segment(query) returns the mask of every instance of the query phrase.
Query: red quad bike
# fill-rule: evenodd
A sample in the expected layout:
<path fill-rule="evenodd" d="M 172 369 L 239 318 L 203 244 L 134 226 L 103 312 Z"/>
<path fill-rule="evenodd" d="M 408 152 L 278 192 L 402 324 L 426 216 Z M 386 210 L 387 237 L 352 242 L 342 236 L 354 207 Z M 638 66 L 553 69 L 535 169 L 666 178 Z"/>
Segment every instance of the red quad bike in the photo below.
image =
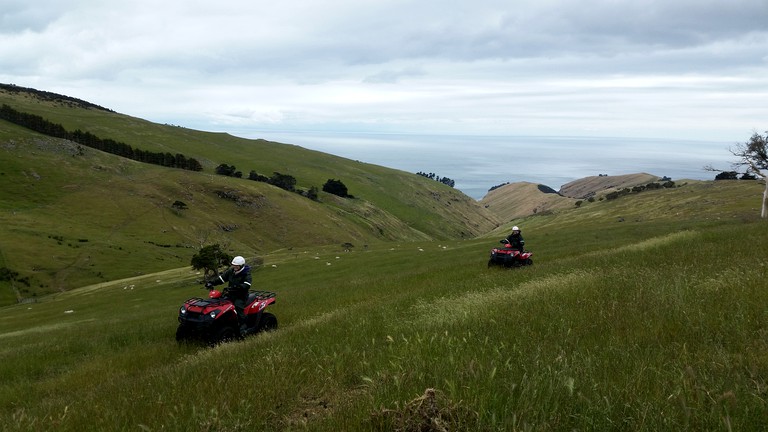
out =
<path fill-rule="evenodd" d="M 191 340 L 197 340 L 206 342 L 210 345 L 214 345 L 232 340 L 263 331 L 268 331 L 276 329 L 278 325 L 276 316 L 264 310 L 275 302 L 276 293 L 265 291 L 250 291 L 244 309 L 246 330 L 241 332 L 234 304 L 227 296 L 227 288 L 223 292 L 216 290 L 211 290 L 207 299 L 194 297 L 187 300 L 180 308 L 178 317 L 179 325 L 176 332 L 176 340 L 180 342 Z"/>
<path fill-rule="evenodd" d="M 529 251 L 525 251 L 521 252 L 517 249 L 513 249 L 507 239 L 503 239 L 499 242 L 504 246 L 497 248 L 493 248 L 490 254 L 490 258 L 488 262 L 488 267 L 494 266 L 494 265 L 506 267 L 520 267 L 534 264 L 531 258 L 533 253 Z"/>

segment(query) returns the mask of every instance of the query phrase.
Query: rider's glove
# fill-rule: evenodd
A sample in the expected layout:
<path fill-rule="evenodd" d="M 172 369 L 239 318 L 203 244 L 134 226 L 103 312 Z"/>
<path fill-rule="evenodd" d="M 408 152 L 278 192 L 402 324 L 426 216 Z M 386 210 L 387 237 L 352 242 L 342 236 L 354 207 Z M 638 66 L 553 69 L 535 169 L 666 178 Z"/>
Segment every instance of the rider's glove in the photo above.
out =
<path fill-rule="evenodd" d="M 206 282 L 205 284 L 205 288 L 210 289 L 212 289 L 214 285 L 210 282 Z"/>

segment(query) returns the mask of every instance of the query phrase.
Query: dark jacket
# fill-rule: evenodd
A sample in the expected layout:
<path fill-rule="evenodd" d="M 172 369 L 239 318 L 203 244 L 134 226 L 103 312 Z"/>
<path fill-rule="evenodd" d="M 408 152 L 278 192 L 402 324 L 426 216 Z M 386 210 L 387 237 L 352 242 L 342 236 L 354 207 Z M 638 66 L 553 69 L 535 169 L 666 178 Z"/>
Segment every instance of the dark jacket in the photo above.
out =
<path fill-rule="evenodd" d="M 251 289 L 252 279 L 249 265 L 245 265 L 237 274 L 232 266 L 211 281 L 212 285 L 219 285 L 227 282 L 229 283 L 228 287 L 231 296 L 243 299 L 247 298 L 250 287 Z"/>
<path fill-rule="evenodd" d="M 510 234 L 507 239 L 509 241 L 511 248 L 518 250 L 521 252 L 525 251 L 524 250 L 524 246 L 525 242 L 521 233 L 519 232 L 516 234 Z"/>

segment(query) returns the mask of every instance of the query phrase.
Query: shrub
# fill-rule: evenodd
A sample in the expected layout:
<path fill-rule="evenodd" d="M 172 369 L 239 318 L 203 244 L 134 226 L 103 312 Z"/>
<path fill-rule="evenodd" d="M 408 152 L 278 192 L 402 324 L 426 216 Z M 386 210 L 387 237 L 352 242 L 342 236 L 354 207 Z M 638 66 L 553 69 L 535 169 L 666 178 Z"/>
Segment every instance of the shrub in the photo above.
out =
<path fill-rule="evenodd" d="M 282 174 L 278 172 L 274 172 L 270 178 L 268 183 L 283 189 L 291 192 L 295 191 L 295 186 L 297 182 L 293 176 L 285 174 Z"/>
<path fill-rule="evenodd" d="M 232 166 L 225 164 L 219 164 L 221 165 L 217 166 L 215 170 L 216 174 L 228 176 L 234 176 L 236 172 L 236 168 L 233 164 Z"/>
<path fill-rule="evenodd" d="M 727 172 L 723 171 L 715 176 L 715 180 L 737 180 L 738 178 L 738 173 L 734 171 Z"/>
<path fill-rule="evenodd" d="M 316 186 L 312 186 L 306 193 L 306 197 L 314 201 L 318 201 L 318 189 Z"/>
<path fill-rule="evenodd" d="M 332 179 L 328 179 L 328 180 L 323 186 L 323 191 L 331 194 L 346 198 L 349 197 L 347 187 L 339 180 Z"/>

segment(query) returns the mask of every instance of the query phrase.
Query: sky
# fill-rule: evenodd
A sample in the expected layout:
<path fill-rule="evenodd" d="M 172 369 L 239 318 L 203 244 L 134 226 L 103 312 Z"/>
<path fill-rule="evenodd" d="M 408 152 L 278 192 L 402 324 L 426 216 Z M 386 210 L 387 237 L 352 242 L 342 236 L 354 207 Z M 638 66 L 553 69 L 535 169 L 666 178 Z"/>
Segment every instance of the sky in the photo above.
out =
<path fill-rule="evenodd" d="M 698 157 L 691 164 L 708 163 L 728 167 L 730 147 L 768 129 L 768 0 L 298 0 L 151 0 L 0 0 L 0 82 L 73 96 L 135 117 L 207 131 L 222 131 L 249 138 L 296 139 L 295 144 L 387 166 L 425 156 L 423 172 L 434 161 L 437 174 L 457 179 L 464 171 L 441 173 L 440 169 L 484 170 L 472 164 L 474 153 L 469 138 L 447 155 L 419 152 L 420 147 L 432 149 L 460 137 L 513 137 L 487 140 L 484 145 L 500 145 L 499 152 L 535 162 L 547 155 L 568 153 L 571 165 L 587 164 L 586 171 L 562 176 L 563 166 L 549 166 L 551 183 L 596 172 L 586 162 L 604 157 L 607 147 L 584 145 L 588 136 L 609 143 L 621 142 L 626 159 L 663 158 L 666 141 L 674 152 Z M 524 141 L 519 137 L 573 137 L 570 142 L 558 139 L 555 147 L 545 140 Z M 700 156 L 720 153 L 721 160 L 702 161 Z M 392 145 L 383 159 L 381 145 Z"/>

